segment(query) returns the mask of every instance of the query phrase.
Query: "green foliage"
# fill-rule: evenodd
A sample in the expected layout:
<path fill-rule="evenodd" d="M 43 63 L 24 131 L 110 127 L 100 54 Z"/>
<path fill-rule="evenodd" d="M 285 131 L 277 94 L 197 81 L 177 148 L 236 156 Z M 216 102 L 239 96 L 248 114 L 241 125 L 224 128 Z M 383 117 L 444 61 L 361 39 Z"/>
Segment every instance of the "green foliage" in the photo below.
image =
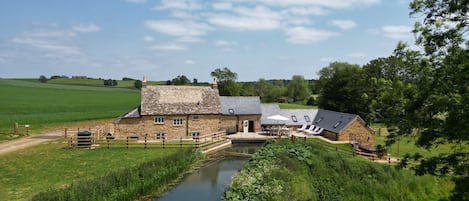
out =
<path fill-rule="evenodd" d="M 171 82 L 174 85 L 189 85 L 191 83 L 189 79 L 184 75 L 178 75 L 177 77 L 172 79 Z"/>
<path fill-rule="evenodd" d="M 43 75 L 41 75 L 39 79 L 39 82 L 44 83 L 45 83 L 49 80 Z"/>
<path fill-rule="evenodd" d="M 138 80 L 135 80 L 134 84 L 135 88 L 140 89 L 141 89 L 143 84 L 142 81 Z"/>
<path fill-rule="evenodd" d="M 37 132 L 41 128 L 46 126 L 57 125 L 62 123 L 80 121 L 110 118 L 115 118 L 139 104 L 140 92 L 136 90 L 118 89 L 113 89 L 100 87 L 71 86 L 46 84 L 12 80 L 1 79 L 0 82 L 0 90 L 2 94 L 0 101 L 0 133 L 13 133 L 13 126 L 15 122 L 22 124 L 29 123 L 33 132 Z"/>
<path fill-rule="evenodd" d="M 328 151 L 314 143 L 309 142 L 305 143 L 299 142 L 295 144 L 287 140 L 273 142 L 262 149 L 247 163 L 233 179 L 228 189 L 223 196 L 223 200 L 407 200 L 435 200 L 448 198 L 452 184 L 448 179 L 429 176 L 414 176 L 409 172 L 397 170 L 391 166 L 378 164 L 352 158 L 351 155 Z"/>
<path fill-rule="evenodd" d="M 218 68 L 211 72 L 210 76 L 216 78 L 218 85 L 219 94 L 221 95 L 228 96 L 237 96 L 241 93 L 239 87 L 236 82 L 237 78 L 237 73 L 233 72 L 229 69 L 229 68 L 225 67 L 222 69 Z"/>
<path fill-rule="evenodd" d="M 148 161 L 135 167 L 128 168 L 113 172 L 101 177 L 92 180 L 76 182 L 65 188 L 61 189 L 51 189 L 45 192 L 40 193 L 34 196 L 31 200 L 49 200 L 53 201 L 68 200 L 66 201 L 79 200 L 134 200 L 150 193 L 155 189 L 164 187 L 179 176 L 183 172 L 187 171 L 190 166 L 199 156 L 196 152 L 186 149 L 186 150 L 177 152 L 171 155 L 164 157 Z"/>
<path fill-rule="evenodd" d="M 302 102 L 307 99 L 310 95 L 311 94 L 311 90 L 309 88 L 308 83 L 304 78 L 303 76 L 299 75 L 295 75 L 291 78 L 293 79 L 288 83 L 287 88 L 287 94 L 289 99 L 296 103 L 297 102 Z"/>

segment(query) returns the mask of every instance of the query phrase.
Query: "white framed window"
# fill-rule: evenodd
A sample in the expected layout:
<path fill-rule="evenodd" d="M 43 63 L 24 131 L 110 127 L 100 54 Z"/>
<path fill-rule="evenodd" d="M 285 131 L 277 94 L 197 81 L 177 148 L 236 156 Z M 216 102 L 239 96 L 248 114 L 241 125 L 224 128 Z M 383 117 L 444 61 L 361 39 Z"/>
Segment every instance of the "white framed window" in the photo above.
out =
<path fill-rule="evenodd" d="M 164 140 L 166 136 L 166 134 L 162 132 L 157 132 L 155 136 L 156 140 Z"/>
<path fill-rule="evenodd" d="M 297 122 L 298 121 L 296 116 L 294 115 L 292 115 L 291 118 L 293 122 Z"/>
<path fill-rule="evenodd" d="M 176 117 L 174 118 L 173 119 L 173 126 L 182 126 L 184 122 L 184 119 L 181 117 Z"/>
<path fill-rule="evenodd" d="M 157 124 L 164 124 L 165 121 L 165 117 L 163 116 L 155 116 L 154 119 L 154 123 Z"/>
<path fill-rule="evenodd" d="M 200 134 L 201 133 L 197 131 L 193 131 L 192 134 L 192 138 L 194 139 L 199 138 Z"/>
<path fill-rule="evenodd" d="M 199 121 L 200 120 L 200 116 L 198 115 L 193 115 L 192 118 L 193 121 Z"/>

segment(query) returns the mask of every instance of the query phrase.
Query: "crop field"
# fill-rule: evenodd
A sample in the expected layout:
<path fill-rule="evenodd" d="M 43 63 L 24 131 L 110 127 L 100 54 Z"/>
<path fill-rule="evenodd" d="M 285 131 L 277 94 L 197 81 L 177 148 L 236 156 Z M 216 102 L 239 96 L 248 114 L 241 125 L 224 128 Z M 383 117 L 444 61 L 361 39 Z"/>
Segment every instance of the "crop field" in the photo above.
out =
<path fill-rule="evenodd" d="M 43 128 L 47 126 L 53 126 L 65 123 L 89 120 L 104 119 L 114 118 L 139 105 L 140 99 L 140 92 L 136 90 L 114 88 L 98 87 L 46 84 L 29 81 L 0 79 L 0 92 L 3 96 L 0 100 L 0 140 L 9 138 L 5 136 L 14 132 L 14 123 L 25 124 L 30 124 L 32 133 L 38 132 Z"/>

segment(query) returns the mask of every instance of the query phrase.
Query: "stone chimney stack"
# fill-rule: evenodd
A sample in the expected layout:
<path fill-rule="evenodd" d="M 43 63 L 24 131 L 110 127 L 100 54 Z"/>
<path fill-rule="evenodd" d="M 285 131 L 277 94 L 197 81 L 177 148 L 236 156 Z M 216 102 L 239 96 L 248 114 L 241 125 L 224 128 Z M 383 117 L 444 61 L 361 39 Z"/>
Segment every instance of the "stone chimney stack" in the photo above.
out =
<path fill-rule="evenodd" d="M 146 88 L 147 84 L 147 81 L 146 76 L 144 76 L 142 82 L 142 88 Z"/>
<path fill-rule="evenodd" d="M 218 89 L 218 85 L 216 79 L 217 78 L 214 78 L 212 84 L 212 89 Z"/>

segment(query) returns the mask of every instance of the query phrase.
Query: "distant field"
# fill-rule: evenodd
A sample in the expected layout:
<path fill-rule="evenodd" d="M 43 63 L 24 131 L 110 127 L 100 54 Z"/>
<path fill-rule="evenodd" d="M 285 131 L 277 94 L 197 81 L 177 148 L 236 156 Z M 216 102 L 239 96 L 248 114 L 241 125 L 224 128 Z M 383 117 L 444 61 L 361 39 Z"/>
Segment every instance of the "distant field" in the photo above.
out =
<path fill-rule="evenodd" d="M 311 106 L 298 104 L 286 103 L 279 103 L 279 107 L 282 109 L 316 109 L 319 107 L 315 106 Z"/>
<path fill-rule="evenodd" d="M 81 86 L 50 84 L 46 84 L 24 80 L 20 80 L 0 79 L 0 92 L 3 96 L 0 100 L 0 140 L 5 138 L 5 133 L 12 133 L 14 122 L 22 124 L 30 124 L 32 132 L 37 132 L 42 128 L 46 126 L 58 125 L 64 123 L 99 119 L 114 118 L 139 105 L 140 99 L 140 90 L 135 90 L 118 88 Z"/>

